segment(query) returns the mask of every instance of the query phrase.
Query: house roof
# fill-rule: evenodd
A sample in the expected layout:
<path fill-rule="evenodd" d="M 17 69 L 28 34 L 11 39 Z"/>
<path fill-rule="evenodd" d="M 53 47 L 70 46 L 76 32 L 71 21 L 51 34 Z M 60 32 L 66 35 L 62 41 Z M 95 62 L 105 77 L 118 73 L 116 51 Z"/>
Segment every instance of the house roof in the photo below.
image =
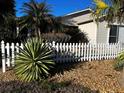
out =
<path fill-rule="evenodd" d="M 67 14 L 62 17 L 74 16 L 76 15 L 76 16 L 81 14 L 85 14 L 93 12 L 92 11 L 92 9 L 90 8 L 86 8 L 88 9 L 81 10 Z"/>
<path fill-rule="evenodd" d="M 93 21 L 93 17 L 91 16 L 92 10 L 93 9 L 88 8 L 80 11 L 79 11 L 67 14 L 66 15 L 62 17 L 63 22 L 67 25 L 70 25 L 77 26 L 83 23 L 92 22 Z"/>

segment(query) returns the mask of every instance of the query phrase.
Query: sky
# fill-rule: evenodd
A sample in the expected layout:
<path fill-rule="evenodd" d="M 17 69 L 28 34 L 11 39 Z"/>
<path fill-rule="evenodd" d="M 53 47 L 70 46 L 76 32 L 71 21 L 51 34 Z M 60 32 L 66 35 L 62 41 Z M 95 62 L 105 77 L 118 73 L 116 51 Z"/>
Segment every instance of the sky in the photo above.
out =
<path fill-rule="evenodd" d="M 89 7 L 91 7 L 92 1 L 93 0 L 60 0 L 62 1 L 58 0 L 45 0 L 47 3 L 47 5 L 48 3 L 51 7 L 52 12 L 50 13 L 56 16 L 62 16 L 67 14 L 70 13 L 81 10 L 85 9 Z M 29 0 L 16 0 L 16 12 L 17 10 L 16 14 L 18 17 L 23 15 L 24 14 L 20 11 L 23 9 L 21 9 L 24 2 L 29 2 Z M 43 0 L 37 0 L 38 2 L 42 2 Z"/>

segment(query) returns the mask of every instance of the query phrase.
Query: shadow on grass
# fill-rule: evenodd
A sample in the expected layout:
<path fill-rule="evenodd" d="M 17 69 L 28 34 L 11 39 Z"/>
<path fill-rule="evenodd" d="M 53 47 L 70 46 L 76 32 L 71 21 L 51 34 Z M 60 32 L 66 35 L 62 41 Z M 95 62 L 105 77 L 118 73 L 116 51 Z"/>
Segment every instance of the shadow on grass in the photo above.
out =
<path fill-rule="evenodd" d="M 18 81 L 10 81 L 8 82 L 0 82 L 0 93 L 99 93 L 99 91 L 92 90 L 86 87 L 79 85 L 71 85 L 71 81 L 59 82 L 60 83 L 56 82 L 52 82 L 44 81 L 39 83 L 39 82 L 26 83 Z"/>

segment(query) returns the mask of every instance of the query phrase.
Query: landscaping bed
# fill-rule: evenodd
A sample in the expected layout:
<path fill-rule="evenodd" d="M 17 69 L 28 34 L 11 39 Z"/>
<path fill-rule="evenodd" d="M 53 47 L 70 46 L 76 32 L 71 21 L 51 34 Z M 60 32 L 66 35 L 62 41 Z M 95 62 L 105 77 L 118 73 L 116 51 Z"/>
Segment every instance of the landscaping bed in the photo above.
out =
<path fill-rule="evenodd" d="M 59 73 L 53 76 L 47 80 L 41 83 L 28 83 L 20 82 L 17 80 L 15 75 L 14 75 L 12 70 L 10 70 L 5 73 L 4 74 L 0 72 L 0 91 L 4 93 L 10 93 L 6 91 L 11 91 L 11 93 L 20 93 L 21 90 L 21 93 L 35 93 L 33 92 L 40 93 L 42 90 L 42 93 L 102 93 L 106 91 L 106 93 L 124 93 L 123 89 L 121 86 L 121 82 L 120 84 L 122 72 L 120 71 L 116 71 L 113 66 L 115 62 L 112 60 L 108 60 L 110 61 L 103 61 L 85 62 L 78 63 L 74 65 L 72 66 L 74 67 L 70 67 L 67 69 L 61 74 Z"/>

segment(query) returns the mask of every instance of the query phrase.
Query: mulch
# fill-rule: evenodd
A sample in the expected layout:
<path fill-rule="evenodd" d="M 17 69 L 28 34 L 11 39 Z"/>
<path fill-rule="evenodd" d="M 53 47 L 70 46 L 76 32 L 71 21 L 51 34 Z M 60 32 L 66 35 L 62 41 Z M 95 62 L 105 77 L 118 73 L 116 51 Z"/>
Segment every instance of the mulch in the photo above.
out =
<path fill-rule="evenodd" d="M 113 66 L 115 63 L 115 61 L 111 60 L 106 60 L 104 61 L 100 61 L 86 62 L 82 62 L 74 66 L 74 68 L 72 68 L 69 70 L 65 71 L 61 74 L 57 74 L 54 76 L 53 76 L 50 78 L 49 79 L 50 82 L 70 82 L 68 86 L 60 88 L 56 90 L 53 90 L 55 91 L 50 93 L 124 93 L 124 89 L 122 85 L 123 85 L 124 81 L 122 77 L 123 76 L 123 72 L 121 71 L 116 71 Z M 0 70 L 0 87 L 2 87 L 2 82 L 9 82 L 17 80 L 16 76 L 14 74 L 13 70 L 8 70 L 7 72 L 3 74 Z"/>
<path fill-rule="evenodd" d="M 68 80 L 72 82 L 71 85 L 74 86 L 72 85 L 82 86 L 88 88 L 92 90 L 101 91 L 109 91 L 113 93 L 114 90 L 114 93 L 124 93 L 124 89 L 122 85 L 123 85 L 124 81 L 124 78 L 122 78 L 123 72 L 121 71 L 117 71 L 115 70 L 113 65 L 115 64 L 115 61 L 111 60 L 107 61 L 99 61 L 87 62 L 83 63 L 85 62 L 80 63 L 76 66 L 75 67 L 75 68 L 69 71 L 65 71 L 63 75 L 55 75 L 52 79 L 58 82 L 67 81 L 68 81 Z"/>

